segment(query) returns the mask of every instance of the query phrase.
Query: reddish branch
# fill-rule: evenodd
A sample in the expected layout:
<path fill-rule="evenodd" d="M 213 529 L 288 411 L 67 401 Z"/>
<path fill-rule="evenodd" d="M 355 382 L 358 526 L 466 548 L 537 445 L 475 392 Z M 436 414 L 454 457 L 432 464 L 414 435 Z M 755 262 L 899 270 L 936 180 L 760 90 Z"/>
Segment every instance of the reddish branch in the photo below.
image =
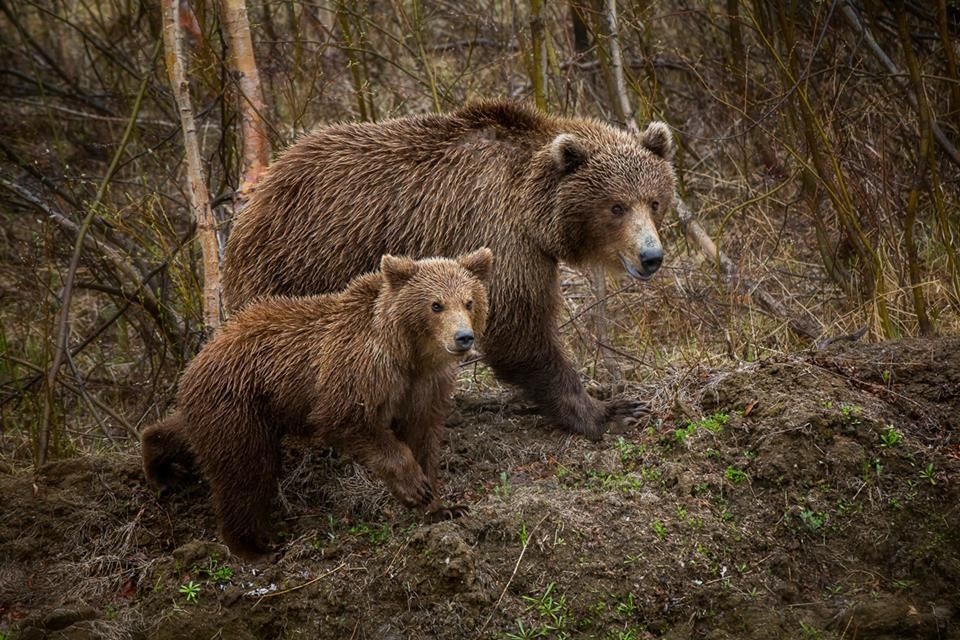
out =
<path fill-rule="evenodd" d="M 234 74 L 241 94 L 239 108 L 241 119 L 243 169 L 239 193 L 241 199 L 255 185 L 260 175 L 267 166 L 270 154 L 270 145 L 264 118 L 265 106 L 258 69 L 256 64 L 245 0 L 222 0 L 222 18 L 228 41 L 227 59 L 231 70 Z"/>

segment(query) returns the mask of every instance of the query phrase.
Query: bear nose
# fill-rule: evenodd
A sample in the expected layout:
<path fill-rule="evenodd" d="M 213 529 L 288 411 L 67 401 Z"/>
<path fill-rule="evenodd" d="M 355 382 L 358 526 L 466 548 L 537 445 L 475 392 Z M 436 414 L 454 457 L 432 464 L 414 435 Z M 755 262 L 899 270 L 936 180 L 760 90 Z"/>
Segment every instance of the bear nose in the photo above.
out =
<path fill-rule="evenodd" d="M 458 330 L 454 336 L 454 340 L 459 350 L 465 351 L 471 348 L 474 342 L 474 336 L 472 332 L 467 330 Z"/>
<path fill-rule="evenodd" d="M 653 249 L 645 251 L 640 254 L 640 258 L 643 274 L 648 276 L 654 274 L 661 266 L 663 259 L 663 249 Z"/>

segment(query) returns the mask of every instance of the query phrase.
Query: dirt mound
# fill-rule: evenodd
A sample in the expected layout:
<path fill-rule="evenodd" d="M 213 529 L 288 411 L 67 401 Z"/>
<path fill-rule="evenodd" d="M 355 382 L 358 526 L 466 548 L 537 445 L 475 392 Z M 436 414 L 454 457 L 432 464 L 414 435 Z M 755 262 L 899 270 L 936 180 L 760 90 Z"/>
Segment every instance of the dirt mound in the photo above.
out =
<path fill-rule="evenodd" d="M 83 457 L 48 464 L 39 473 L 0 468 L 0 632 L 25 638 L 272 638 L 298 636 L 332 638 L 850 638 L 960 638 L 960 338 L 850 346 L 752 363 L 721 371 L 684 371 L 648 388 L 629 389 L 630 394 L 653 399 L 650 418 L 596 444 L 546 429 L 537 416 L 505 394 L 464 390 L 449 424 L 444 462 L 450 500 L 470 504 L 472 513 L 458 521 L 421 525 L 353 464 L 300 443 L 290 443 L 277 518 L 279 559 L 274 564 L 239 563 L 218 543 L 206 488 L 199 482 L 179 493 L 157 497 L 145 487 L 136 454 Z"/>

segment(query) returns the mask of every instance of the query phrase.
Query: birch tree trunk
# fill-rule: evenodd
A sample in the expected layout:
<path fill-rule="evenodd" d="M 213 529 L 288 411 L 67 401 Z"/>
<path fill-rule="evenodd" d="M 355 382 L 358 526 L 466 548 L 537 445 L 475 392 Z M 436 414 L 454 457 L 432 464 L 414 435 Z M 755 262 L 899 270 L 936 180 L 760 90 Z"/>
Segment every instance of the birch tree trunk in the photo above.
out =
<path fill-rule="evenodd" d="M 270 147 L 265 118 L 265 105 L 260 78 L 255 58 L 245 0 L 222 0 L 222 18 L 227 38 L 227 58 L 230 70 L 235 76 L 240 93 L 239 111 L 241 116 L 242 152 L 242 172 L 238 197 L 240 206 L 269 162 Z"/>
<path fill-rule="evenodd" d="M 530 22 L 532 57 L 532 72 L 531 77 L 535 104 L 540 109 L 546 111 L 547 107 L 547 56 L 545 31 L 544 0 L 531 0 L 531 13 Z"/>
<path fill-rule="evenodd" d="M 632 132 L 637 133 L 638 128 L 633 115 L 627 92 L 622 59 L 622 54 L 619 36 L 616 0 L 606 0 L 606 17 L 609 34 L 609 49 L 610 65 L 615 87 L 616 101 L 616 109 L 623 125 Z"/>
<path fill-rule="evenodd" d="M 163 0 L 163 36 L 166 64 L 171 86 L 177 105 L 183 133 L 191 212 L 196 224 L 202 255 L 203 272 L 202 299 L 205 329 L 209 332 L 217 328 L 221 322 L 221 292 L 219 255 L 216 237 L 216 223 L 211 209 L 208 187 L 205 179 L 187 73 L 187 67 L 180 13 L 181 9 L 179 0 Z"/>

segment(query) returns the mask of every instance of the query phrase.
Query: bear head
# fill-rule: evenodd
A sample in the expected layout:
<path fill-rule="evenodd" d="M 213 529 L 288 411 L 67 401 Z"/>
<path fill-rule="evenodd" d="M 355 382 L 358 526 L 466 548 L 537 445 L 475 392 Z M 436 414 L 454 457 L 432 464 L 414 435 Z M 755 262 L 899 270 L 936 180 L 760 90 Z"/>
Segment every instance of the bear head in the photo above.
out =
<path fill-rule="evenodd" d="M 492 272 L 493 254 L 487 247 L 453 259 L 431 258 L 416 260 L 407 257 L 387 255 L 382 256 L 380 267 L 385 282 L 381 295 L 384 312 L 394 318 L 399 329 L 412 340 L 419 363 L 428 368 L 456 361 L 467 355 L 482 335 L 486 326 L 488 307 L 487 286 Z"/>
<path fill-rule="evenodd" d="M 663 248 L 656 226 L 674 201 L 675 177 L 672 162 L 675 145 L 667 125 L 653 121 L 643 133 L 620 131 L 601 124 L 557 134 L 534 158 L 543 173 L 539 176 L 553 186 L 552 208 L 541 233 L 548 233 L 547 246 L 554 257 L 576 265 L 601 265 L 624 269 L 631 277 L 647 279 L 659 269 L 663 258 Z"/>

